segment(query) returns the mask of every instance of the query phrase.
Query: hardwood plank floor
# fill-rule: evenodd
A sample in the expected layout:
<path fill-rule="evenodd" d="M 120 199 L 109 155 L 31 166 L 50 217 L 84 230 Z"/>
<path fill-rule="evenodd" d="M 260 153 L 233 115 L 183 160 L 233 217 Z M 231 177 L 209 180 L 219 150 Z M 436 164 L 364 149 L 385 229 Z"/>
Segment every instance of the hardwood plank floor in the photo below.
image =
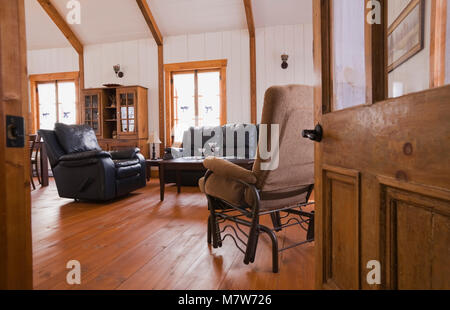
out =
<path fill-rule="evenodd" d="M 48 188 L 37 187 L 32 193 L 32 210 L 34 285 L 35 289 L 314 289 L 314 243 L 281 252 L 280 257 L 280 272 L 276 274 L 271 273 L 271 251 L 269 239 L 264 235 L 260 240 L 255 263 L 248 265 L 243 264 L 243 254 L 237 250 L 232 240 L 227 239 L 221 249 L 214 249 L 206 243 L 206 222 L 208 214 L 206 199 L 197 188 L 184 187 L 181 194 L 177 194 L 174 186 L 167 186 L 164 203 L 159 202 L 159 184 L 153 179 L 146 187 L 124 198 L 104 204 L 86 203 L 76 203 L 72 200 L 59 198 L 53 179 Z M 71 260 L 78 260 L 81 264 L 81 285 L 67 285 L 66 280 L 66 263 Z M 279 236 L 280 245 L 297 240 L 305 235 L 296 227 L 285 229 Z"/>

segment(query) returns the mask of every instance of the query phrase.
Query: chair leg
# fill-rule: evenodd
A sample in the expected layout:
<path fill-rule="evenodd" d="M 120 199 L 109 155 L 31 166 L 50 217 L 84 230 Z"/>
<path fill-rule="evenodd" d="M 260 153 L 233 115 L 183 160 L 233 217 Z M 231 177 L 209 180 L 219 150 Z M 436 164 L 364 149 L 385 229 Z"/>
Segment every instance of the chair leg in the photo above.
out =
<path fill-rule="evenodd" d="M 280 212 L 275 212 L 270 214 L 274 229 L 278 232 L 282 230 L 281 225 L 281 221 Z"/>
<path fill-rule="evenodd" d="M 38 164 L 37 162 L 33 165 L 35 165 L 35 169 L 39 184 L 42 184 L 42 179 L 40 175 L 39 170 Z"/>
<path fill-rule="evenodd" d="M 259 216 L 255 214 L 251 225 L 249 234 L 248 239 L 247 246 L 244 259 L 244 263 L 247 264 L 254 262 L 256 254 L 256 249 L 259 237 Z"/>
<path fill-rule="evenodd" d="M 250 263 L 254 263 L 256 255 L 256 251 L 259 239 L 259 229 L 258 231 L 258 236 L 255 241 L 253 246 L 252 253 L 250 259 Z"/>
<path fill-rule="evenodd" d="M 211 198 L 209 197 L 208 196 L 208 201 L 210 213 L 210 219 L 211 231 L 213 248 L 217 248 L 222 246 L 222 244 L 220 230 L 219 226 L 217 222 L 217 217 L 215 213 L 215 206 Z"/>
<path fill-rule="evenodd" d="M 33 178 L 33 170 L 31 165 L 30 177 L 30 181 L 33 188 L 34 191 L 36 189 Z"/>
<path fill-rule="evenodd" d="M 212 244 L 212 237 L 211 233 L 212 235 L 211 226 L 211 216 L 208 216 L 207 231 L 207 240 L 208 244 Z"/>
<path fill-rule="evenodd" d="M 269 235 L 270 238 L 272 242 L 272 263 L 273 273 L 278 273 L 279 269 L 279 265 L 278 248 L 278 240 L 276 234 L 271 230 L 264 226 L 260 226 L 261 230 Z"/>
<path fill-rule="evenodd" d="M 312 214 L 310 218 L 307 233 L 307 240 L 314 240 L 314 231 L 315 227 L 314 222 L 315 217 L 314 216 L 314 211 L 312 211 Z"/>

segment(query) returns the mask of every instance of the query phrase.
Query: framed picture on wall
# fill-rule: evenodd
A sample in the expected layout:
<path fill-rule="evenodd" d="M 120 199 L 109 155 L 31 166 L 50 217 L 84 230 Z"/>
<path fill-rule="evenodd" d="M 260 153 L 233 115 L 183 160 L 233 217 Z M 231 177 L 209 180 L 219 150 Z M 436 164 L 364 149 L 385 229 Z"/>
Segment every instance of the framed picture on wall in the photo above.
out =
<path fill-rule="evenodd" d="M 424 8 L 425 10 L 424 0 L 412 0 L 404 10 L 400 14 L 388 29 L 388 72 L 392 71 L 418 53 L 424 48 Z"/>

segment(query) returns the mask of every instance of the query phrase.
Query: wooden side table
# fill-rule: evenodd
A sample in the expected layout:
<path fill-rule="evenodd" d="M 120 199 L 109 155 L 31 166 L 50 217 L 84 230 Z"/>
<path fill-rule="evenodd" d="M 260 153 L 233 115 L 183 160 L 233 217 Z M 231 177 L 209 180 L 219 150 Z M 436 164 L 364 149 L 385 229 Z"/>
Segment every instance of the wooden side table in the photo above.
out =
<path fill-rule="evenodd" d="M 151 167 L 159 167 L 161 162 L 164 160 L 160 159 L 157 159 L 153 160 L 149 159 L 146 159 L 146 177 L 147 181 L 150 181 L 151 175 Z"/>

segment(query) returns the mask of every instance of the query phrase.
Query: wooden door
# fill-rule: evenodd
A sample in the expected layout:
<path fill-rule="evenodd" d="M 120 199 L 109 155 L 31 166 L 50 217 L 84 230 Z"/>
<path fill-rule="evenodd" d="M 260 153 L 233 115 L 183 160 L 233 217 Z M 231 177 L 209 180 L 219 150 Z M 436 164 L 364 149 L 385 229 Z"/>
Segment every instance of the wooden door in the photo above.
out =
<path fill-rule="evenodd" d="M 90 126 L 95 132 L 97 136 L 102 137 L 102 115 L 103 111 L 102 102 L 102 92 L 97 90 L 92 90 L 88 91 L 83 91 L 83 99 L 82 110 L 83 108 L 82 117 L 82 123 Z"/>
<path fill-rule="evenodd" d="M 117 117 L 118 123 L 117 125 L 119 138 L 137 137 L 137 103 L 137 93 L 135 88 L 125 88 L 117 90 L 117 100 L 119 108 L 117 112 Z"/>
<path fill-rule="evenodd" d="M 387 71 L 387 14 L 386 1 L 381 1 L 381 24 L 371 24 L 365 21 L 369 11 L 361 1 L 356 7 L 343 8 L 344 3 L 350 5 L 359 2 L 344 0 L 314 0 L 314 58 L 316 79 L 315 94 L 315 120 L 323 127 L 323 140 L 315 148 L 316 208 L 316 283 L 318 288 L 347 289 L 425 289 L 450 288 L 450 181 L 450 85 L 422 91 L 388 100 Z M 380 285 L 366 280 L 371 270 L 377 271 L 376 260 L 380 263 Z M 346 66 L 341 66 L 343 61 L 350 61 Z M 348 22 L 339 24 L 339 20 Z"/>
<path fill-rule="evenodd" d="M 21 133 L 20 119 L 15 119 L 14 126 L 7 126 L 7 119 L 11 120 L 11 116 L 27 119 L 28 115 L 28 88 L 26 64 L 26 50 L 24 0 L 0 0 L 0 148 L 0 289 L 32 289 L 31 219 L 30 200 L 30 163 L 29 152 L 26 142 L 23 146 L 19 143 L 20 135 L 25 138 L 29 129 Z M 15 141 L 7 146 L 7 136 Z"/>

